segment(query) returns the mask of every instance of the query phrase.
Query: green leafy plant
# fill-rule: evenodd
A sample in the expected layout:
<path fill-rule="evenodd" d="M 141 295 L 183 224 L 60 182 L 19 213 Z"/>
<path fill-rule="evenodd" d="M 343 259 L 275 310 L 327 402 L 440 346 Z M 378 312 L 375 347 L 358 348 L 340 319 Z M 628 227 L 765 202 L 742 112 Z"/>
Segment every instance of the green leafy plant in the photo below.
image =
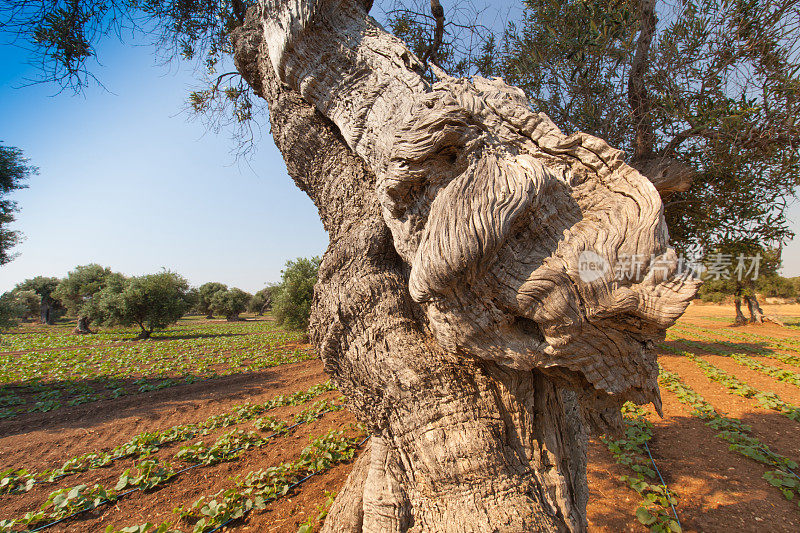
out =
<path fill-rule="evenodd" d="M 777 411 L 795 421 L 800 422 L 800 408 L 785 402 L 773 392 L 763 392 L 745 383 L 702 358 L 693 354 L 665 344 L 659 345 L 664 349 L 685 357 L 696 363 L 701 370 L 708 378 L 725 386 L 732 393 L 747 398 L 754 398 L 765 408 Z"/>
<path fill-rule="evenodd" d="M 623 438 L 613 439 L 606 436 L 600 437 L 613 455 L 616 462 L 629 468 L 634 474 L 621 476 L 622 481 L 639 494 L 642 499 L 636 511 L 637 520 L 655 533 L 679 533 L 681 529 L 679 523 L 672 517 L 671 510 L 677 503 L 674 493 L 669 491 L 665 486 L 649 483 L 656 478 L 656 473 L 651 467 L 646 455 L 644 446 L 651 440 L 653 425 L 646 419 L 647 411 L 641 407 L 628 402 L 622 408 L 625 430 Z"/>
<path fill-rule="evenodd" d="M 729 443 L 729 449 L 758 462 L 774 469 L 766 472 L 762 477 L 775 487 L 773 479 L 782 479 L 786 476 L 794 476 L 792 471 L 798 467 L 796 462 L 770 450 L 766 445 L 750 435 L 751 428 L 740 421 L 721 415 L 700 395 L 690 387 L 681 381 L 679 375 L 660 368 L 659 381 L 667 389 L 674 393 L 680 402 L 692 407 L 692 415 L 704 421 L 706 425 L 720 431 L 717 436 Z M 796 487 L 781 487 L 782 494 L 790 500 L 796 496 L 800 496 L 800 490 Z"/>

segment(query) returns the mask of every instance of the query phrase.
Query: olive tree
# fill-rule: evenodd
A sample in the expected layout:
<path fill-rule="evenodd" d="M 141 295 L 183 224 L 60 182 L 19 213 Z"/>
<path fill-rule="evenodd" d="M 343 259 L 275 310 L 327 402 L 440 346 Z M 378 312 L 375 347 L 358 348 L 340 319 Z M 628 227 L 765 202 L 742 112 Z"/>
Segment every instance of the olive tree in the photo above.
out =
<path fill-rule="evenodd" d="M 250 294 L 238 288 L 232 288 L 227 290 L 215 292 L 212 298 L 210 307 L 212 311 L 225 317 L 229 321 L 237 321 L 242 319 L 238 315 L 245 311 L 252 297 Z"/>
<path fill-rule="evenodd" d="M 38 172 L 37 168 L 30 165 L 19 148 L 4 146 L 0 145 L 0 265 L 6 264 L 14 258 L 14 254 L 9 250 L 18 243 L 20 237 L 19 232 L 10 229 L 8 225 L 15 220 L 15 214 L 18 210 L 17 203 L 9 199 L 8 195 L 14 191 L 28 187 L 24 182 L 32 175 Z"/>
<path fill-rule="evenodd" d="M 18 323 L 17 318 L 24 312 L 24 308 L 16 297 L 12 290 L 0 295 L 0 331 L 16 326 Z"/>
<path fill-rule="evenodd" d="M 214 296 L 219 292 L 223 292 L 227 291 L 228 287 L 222 283 L 212 282 L 207 282 L 199 287 L 196 294 L 196 303 L 195 305 L 198 312 L 205 315 L 209 319 L 213 318 L 213 311 L 212 304 Z"/>
<path fill-rule="evenodd" d="M 87 312 L 93 322 L 106 326 L 120 325 L 125 326 L 140 326 L 140 339 L 148 339 L 154 331 L 162 330 L 176 322 L 188 311 L 190 304 L 187 299 L 189 288 L 188 282 L 181 276 L 172 272 L 166 271 L 159 273 L 125 279 L 121 276 L 112 276 L 106 286 L 95 295 Z"/>
<path fill-rule="evenodd" d="M 62 304 L 70 315 L 77 317 L 77 323 L 74 333 L 79 334 L 87 334 L 91 333 L 88 310 L 92 303 L 93 297 L 102 290 L 112 273 L 110 269 L 96 264 L 89 264 L 75 267 L 65 278 L 60 281 L 53 294 Z"/>
<path fill-rule="evenodd" d="M 275 297 L 278 293 L 280 289 L 280 284 L 273 283 L 256 292 L 248 304 L 248 311 L 262 316 L 268 310 L 272 309 Z"/>
<path fill-rule="evenodd" d="M 54 293 L 60 282 L 59 278 L 42 276 L 28 279 L 16 285 L 15 291 L 25 291 L 29 290 L 35 292 L 40 298 L 40 319 L 43 324 L 52 325 L 57 317 L 56 315 L 64 309 L 60 302 Z"/>
<path fill-rule="evenodd" d="M 299 258 L 287 262 L 282 272 L 281 282 L 277 289 L 273 303 L 273 314 L 278 324 L 293 329 L 307 329 L 311 312 L 314 289 L 317 279 L 321 259 L 317 257 L 312 258 Z"/>
<path fill-rule="evenodd" d="M 372 433 L 368 451 L 359 458 L 325 521 L 324 531 L 586 531 L 586 452 L 588 431 L 619 424 L 622 401 L 660 404 L 654 346 L 694 298 L 698 283 L 677 275 L 677 258 L 669 242 L 660 193 L 668 194 L 666 180 L 652 179 L 625 162 L 625 155 L 594 134 L 565 134 L 518 89 L 499 79 L 458 79 L 435 65 L 439 54 L 428 53 L 429 66 L 369 16 L 370 0 L 260 0 L 252 2 L 121 2 L 160 27 L 186 57 L 208 50 L 212 67 L 225 52 L 231 53 L 243 86 L 226 86 L 224 74 L 191 104 L 202 110 L 216 93 L 231 99 L 237 117 L 246 120 L 255 111 L 247 95 L 253 94 L 267 102 L 272 135 L 294 181 L 314 202 L 331 240 L 317 271 L 308 329 L 331 378 Z M 44 10 L 14 11 L 25 0 L 10 0 L 12 18 L 41 28 L 36 43 L 55 79 L 81 80 L 82 69 L 113 12 L 95 14 L 89 2 L 64 2 L 64 14 L 48 18 L 50 2 L 34 2 Z M 647 259 L 632 275 L 618 275 L 633 256 Z M 436 8 L 437 29 L 444 11 Z"/>
<path fill-rule="evenodd" d="M 487 52 L 480 69 L 486 74 L 499 75 L 524 90 L 536 109 L 546 112 L 564 132 L 586 132 L 603 138 L 625 151 L 625 160 L 657 183 L 665 195 L 665 215 L 673 244 L 680 251 L 697 250 L 707 256 L 719 253 L 735 256 L 744 251 L 751 257 L 761 249 L 781 247 L 793 236 L 787 220 L 787 208 L 800 182 L 800 51 L 800 10 L 795 0 L 705 0 L 686 2 L 646 0 L 525 0 L 521 20 L 513 22 L 504 38 Z M 752 288 L 743 286 L 755 309 L 759 306 Z"/>

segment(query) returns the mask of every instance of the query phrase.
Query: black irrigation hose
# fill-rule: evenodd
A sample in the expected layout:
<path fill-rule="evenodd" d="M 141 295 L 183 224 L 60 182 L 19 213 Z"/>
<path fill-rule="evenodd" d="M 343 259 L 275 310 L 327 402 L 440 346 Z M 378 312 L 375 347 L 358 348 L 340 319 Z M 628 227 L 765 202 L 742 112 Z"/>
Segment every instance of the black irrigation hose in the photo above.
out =
<path fill-rule="evenodd" d="M 85 508 L 60 519 L 31 530 L 31 533 L 41 531 L 49 528 L 78 515 L 98 508 L 101 506 L 117 501 L 123 497 L 128 495 L 134 492 L 142 490 L 141 488 L 135 488 L 118 495 L 113 499 L 107 499 L 94 506 Z M 286 428 L 281 432 L 277 432 L 267 437 L 266 441 L 271 439 L 289 431 L 305 423 L 318 420 L 315 419 L 310 421 L 298 422 Z M 170 479 L 182 473 L 193 469 L 203 465 L 203 463 L 198 463 L 174 473 Z M 245 448 L 245 445 L 231 451 L 232 454 Z M 320 415 L 333 411 L 334 410 L 323 411 Z M 359 446 L 366 441 L 366 438 Z"/>
<path fill-rule="evenodd" d="M 785 465 L 782 467 L 796 478 L 800 481 L 800 476 L 797 475 L 792 469 Z M 761 446 L 759 446 L 759 449 L 762 450 L 765 454 L 769 454 L 768 450 L 765 449 Z"/>
<path fill-rule="evenodd" d="M 249 514 L 252 508 L 245 511 L 240 517 L 232 518 L 206 533 L 214 533 L 220 530 L 236 520 L 242 520 Z M 310 474 L 298 481 L 288 487 L 287 492 L 290 491 L 303 483 L 312 477 L 320 473 L 322 471 L 318 471 Z M 356 449 L 360 448 L 371 436 L 369 435 L 356 445 Z M 277 500 L 277 497 L 274 497 L 264 503 Z"/>
<path fill-rule="evenodd" d="M 89 511 L 97 508 L 103 505 L 116 501 L 120 498 L 141 489 L 137 488 L 128 491 L 119 495 L 112 500 L 105 500 L 101 502 L 95 506 L 85 508 L 53 522 L 44 525 L 30 531 L 35 532 L 43 530 L 58 524 L 78 515 Z"/>
<path fill-rule="evenodd" d="M 669 490 L 654 460 L 648 446 L 647 441 L 645 441 L 644 444 L 649 457 L 658 475 L 669 499 L 670 505 L 673 511 L 676 520 L 680 529 L 682 530 L 682 526 L 679 519 L 677 512 L 671 500 L 671 495 Z"/>

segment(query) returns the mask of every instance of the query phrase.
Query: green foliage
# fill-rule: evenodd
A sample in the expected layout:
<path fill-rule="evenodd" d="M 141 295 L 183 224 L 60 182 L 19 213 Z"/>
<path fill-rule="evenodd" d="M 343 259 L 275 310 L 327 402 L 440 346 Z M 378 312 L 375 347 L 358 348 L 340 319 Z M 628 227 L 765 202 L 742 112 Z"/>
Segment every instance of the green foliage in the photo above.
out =
<path fill-rule="evenodd" d="M 680 2 L 669 7 L 663 2 L 656 3 L 657 23 L 652 41 L 648 43 L 640 3 L 632 0 L 527 0 L 521 21 L 511 24 L 500 46 L 483 66 L 484 74 L 500 75 L 526 92 L 536 109 L 545 112 L 567 133 L 582 131 L 598 136 L 626 152 L 630 159 L 672 158 L 697 171 L 691 189 L 668 197 L 665 214 L 673 243 L 683 252 L 693 245 L 733 253 L 743 246 L 750 251 L 765 246 L 778 247 L 792 236 L 786 217 L 787 199 L 793 196 L 800 176 L 800 128 L 796 119 L 800 111 L 800 34 L 796 30 L 800 17 L 791 0 L 756 0 Z M 640 72 L 634 68 L 640 44 L 650 57 Z M 645 103 L 640 108 L 637 98 L 642 97 Z"/>
<path fill-rule="evenodd" d="M 163 463 L 157 460 L 145 460 L 136 464 L 135 469 L 126 469 L 120 477 L 115 487 L 116 491 L 132 488 L 138 488 L 144 491 L 150 490 L 168 481 L 175 476 L 175 472 L 171 465 Z"/>
<path fill-rule="evenodd" d="M 264 311 L 271 309 L 276 295 L 277 295 L 280 290 L 280 285 L 273 283 L 255 293 L 248 304 L 248 311 L 254 313 L 263 314 Z"/>
<path fill-rule="evenodd" d="M 677 521 L 672 518 L 671 506 L 678 505 L 673 493 L 668 491 L 667 486 L 650 483 L 649 480 L 655 480 L 656 472 L 651 468 L 649 460 L 646 455 L 646 443 L 652 439 L 653 425 L 646 419 L 647 411 L 629 402 L 622 407 L 624 417 L 625 431 L 623 438 L 613 439 L 606 436 L 600 437 L 613 455 L 616 462 L 629 468 L 634 474 L 621 476 L 621 480 L 638 493 L 643 498 L 636 512 L 637 519 L 655 533 L 680 533 L 681 529 Z"/>
<path fill-rule="evenodd" d="M 665 344 L 659 346 L 664 349 L 687 358 L 695 362 L 704 374 L 710 379 L 721 384 L 733 394 L 747 398 L 754 398 L 765 408 L 777 411 L 795 421 L 800 423 L 800 408 L 784 401 L 773 392 L 761 391 L 740 380 L 734 376 L 710 363 L 697 355 L 684 351 Z"/>
<path fill-rule="evenodd" d="M 16 285 L 14 291 L 17 292 L 30 290 L 34 292 L 40 297 L 41 307 L 41 319 L 43 323 L 52 324 L 57 317 L 64 309 L 60 302 L 53 294 L 61 281 L 57 278 L 53 277 L 37 276 L 38 277 L 27 279 Z"/>
<path fill-rule="evenodd" d="M 673 327 L 678 331 L 689 331 L 692 335 L 709 340 L 713 340 L 719 344 L 740 350 L 767 356 L 793 366 L 800 366 L 800 357 L 792 355 L 776 352 L 772 348 L 783 350 L 797 351 L 798 344 L 793 344 L 792 339 L 783 339 L 779 340 L 766 336 L 738 331 L 722 329 L 713 331 L 708 329 L 695 326 Z M 770 347 L 769 349 L 756 346 L 749 344 L 741 344 L 737 342 L 719 342 L 702 334 L 709 334 L 720 335 L 738 341 L 742 341 L 767 343 Z"/>
<path fill-rule="evenodd" d="M 345 436 L 343 431 L 333 430 L 324 436 L 314 439 L 310 445 L 303 449 L 298 460 L 291 462 L 284 462 L 272 467 L 251 472 L 233 488 L 222 490 L 210 496 L 203 496 L 189 506 L 176 509 L 181 519 L 194 521 L 193 533 L 203 533 L 218 527 L 229 520 L 241 518 L 254 509 L 264 509 L 267 503 L 287 495 L 293 486 L 308 476 L 326 470 L 339 463 L 351 460 L 354 456 L 358 445 L 357 438 Z"/>
<path fill-rule="evenodd" d="M 774 274 L 775 275 L 764 276 L 759 278 L 756 285 L 756 290 L 760 293 L 767 297 L 773 297 L 789 299 L 790 298 L 795 298 L 798 296 L 796 284 L 790 279 Z"/>
<path fill-rule="evenodd" d="M 307 329 L 313 297 L 314 286 L 316 282 L 321 259 L 317 257 L 310 258 L 299 258 L 293 261 L 288 261 L 282 271 L 280 290 L 276 296 L 273 306 L 273 313 L 278 324 L 293 329 Z"/>
<path fill-rule="evenodd" d="M 307 520 L 299 526 L 297 533 L 313 533 L 314 529 L 317 524 L 322 524 L 327 516 L 331 507 L 335 500 L 336 493 L 328 491 L 324 491 L 325 501 L 317 506 L 317 514 L 309 516 Z"/>
<path fill-rule="evenodd" d="M 253 425 L 261 431 L 284 433 L 287 425 L 283 422 L 278 422 L 271 418 L 257 418 L 263 414 L 280 407 L 302 405 L 327 392 L 334 390 L 333 384 L 329 381 L 311 387 L 306 391 L 298 391 L 288 395 L 280 395 L 261 404 L 253 404 L 247 403 L 234 406 L 225 413 L 211 416 L 203 421 L 175 426 L 162 430 L 144 432 L 136 435 L 109 451 L 96 451 L 69 458 L 59 468 L 33 473 L 23 469 L 10 469 L 0 473 L 0 494 L 14 494 L 29 491 L 35 480 L 52 481 L 73 474 L 104 467 L 116 460 L 129 458 L 140 459 L 146 458 L 165 446 L 186 441 L 207 434 L 216 429 L 227 427 L 256 419 Z M 296 421 L 300 422 L 302 417 L 307 421 L 316 420 L 325 412 L 341 409 L 343 405 L 328 405 L 326 410 L 319 410 L 320 403 L 316 403 L 296 416 Z M 312 417 L 305 413 L 315 413 Z"/>
<path fill-rule="evenodd" d="M 130 280 L 116 279 L 96 294 L 88 315 L 96 322 L 106 326 L 117 325 L 129 326 L 138 325 L 141 329 L 141 336 L 147 339 L 155 330 L 161 330 L 178 321 L 189 309 L 187 295 L 189 288 L 187 281 L 176 273 L 165 271 L 160 273 L 131 278 Z"/>
<path fill-rule="evenodd" d="M 49 518 L 56 520 L 70 515 L 77 511 L 95 508 L 107 499 L 115 499 L 114 492 L 110 493 L 100 485 L 96 484 L 91 487 L 82 484 L 71 488 L 60 489 L 55 491 L 50 494 L 42 509 L 52 508 Z"/>
<path fill-rule="evenodd" d="M 13 295 L 15 303 L 20 306 L 20 316 L 24 319 L 31 319 L 36 317 L 40 314 L 41 301 L 41 297 L 35 292 L 31 290 L 23 290 L 19 291 L 14 291 Z"/>
<path fill-rule="evenodd" d="M 59 278 L 52 277 L 38 276 L 34 278 L 27 279 L 17 285 L 14 289 L 19 291 L 30 290 L 36 293 L 44 301 L 53 301 L 57 300 L 54 293 L 60 282 Z"/>
<path fill-rule="evenodd" d="M 780 381 L 800 387 L 800 374 L 795 372 L 776 367 L 763 363 L 736 351 L 737 346 L 726 347 L 724 343 L 715 342 L 711 344 L 695 342 L 687 339 L 681 338 L 682 342 L 692 347 L 726 357 L 729 357 L 741 365 L 774 378 Z M 676 337 L 673 335 L 668 335 L 667 339 L 669 340 Z"/>
<path fill-rule="evenodd" d="M 35 483 L 35 476 L 24 469 L 11 469 L 0 472 L 0 494 L 13 494 L 27 492 L 32 488 Z"/>
<path fill-rule="evenodd" d="M 17 203 L 7 198 L 14 191 L 28 187 L 23 183 L 31 176 L 39 171 L 34 167 L 29 165 L 27 159 L 24 158 L 22 151 L 17 148 L 0 145 L 0 265 L 6 264 L 15 257 L 9 250 L 19 242 L 20 236 L 18 232 L 9 229 L 8 225 L 15 220 L 15 214 L 18 210 Z"/>
<path fill-rule="evenodd" d="M 659 380 L 662 386 L 674 393 L 680 402 L 692 407 L 692 415 L 704 420 L 706 425 L 721 432 L 717 436 L 729 443 L 729 449 L 762 464 L 776 469 L 764 473 L 763 478 L 774 487 L 776 479 L 784 479 L 792 475 L 792 470 L 797 468 L 797 463 L 769 449 L 769 447 L 750 435 L 751 428 L 740 421 L 718 414 L 710 403 L 690 387 L 681 381 L 680 377 L 676 373 L 659 369 Z M 789 487 L 780 490 L 786 498 L 791 500 L 796 496 L 800 496 L 800 485 L 796 485 L 794 494 Z"/>
<path fill-rule="evenodd" d="M 37 411 L 52 410 L 77 402 L 81 403 L 139 393 L 236 374 L 255 372 L 283 364 L 307 360 L 316 357 L 312 349 L 289 348 L 285 344 L 300 341 L 302 334 L 276 329 L 274 323 L 261 321 L 212 325 L 191 323 L 189 327 L 177 328 L 158 334 L 159 343 L 135 342 L 135 331 L 125 330 L 114 333 L 103 332 L 90 336 L 76 336 L 63 329 L 61 333 L 36 331 L 10 332 L 3 339 L 0 354 L 0 418 L 9 418 L 32 409 Z"/>
<path fill-rule="evenodd" d="M 228 290 L 220 290 L 213 293 L 210 307 L 213 312 L 225 316 L 227 320 L 232 321 L 239 319 L 239 314 L 245 311 L 252 297 L 250 294 L 237 288 L 232 288 Z"/>
<path fill-rule="evenodd" d="M 104 287 L 106 279 L 112 274 L 111 270 L 96 264 L 88 264 L 77 267 L 68 273 L 67 277 L 61 280 L 52 294 L 54 298 L 58 299 L 71 316 L 80 316 L 84 311 L 84 306 L 91 301 L 92 297 Z"/>
<path fill-rule="evenodd" d="M 0 330 L 8 329 L 17 325 L 17 318 L 24 313 L 24 307 L 20 305 L 20 304 L 13 292 L 7 292 L 0 295 Z"/>
<path fill-rule="evenodd" d="M 199 287 L 196 296 L 196 310 L 200 313 L 211 317 L 213 312 L 212 305 L 213 298 L 217 292 L 223 292 L 228 290 L 227 286 L 221 283 L 213 282 L 208 282 Z"/>
<path fill-rule="evenodd" d="M 172 529 L 168 523 L 164 522 L 157 526 L 152 523 L 148 522 L 140 525 L 125 527 L 118 529 L 111 525 L 107 526 L 105 533 L 183 533 L 179 530 Z"/>

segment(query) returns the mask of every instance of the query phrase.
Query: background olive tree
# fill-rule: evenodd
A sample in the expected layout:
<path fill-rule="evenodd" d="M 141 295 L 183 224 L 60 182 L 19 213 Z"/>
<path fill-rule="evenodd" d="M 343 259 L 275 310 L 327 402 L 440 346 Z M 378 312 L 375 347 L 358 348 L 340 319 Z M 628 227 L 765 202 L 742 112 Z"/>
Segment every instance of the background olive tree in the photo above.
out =
<path fill-rule="evenodd" d="M 32 175 L 37 173 L 38 169 L 30 164 L 19 148 L 4 146 L 0 145 L 0 265 L 6 264 L 14 258 L 14 254 L 10 250 L 19 242 L 20 236 L 19 232 L 12 230 L 9 226 L 15 219 L 15 213 L 19 210 L 17 202 L 10 199 L 9 195 L 13 192 L 27 187 L 26 180 Z"/>
<path fill-rule="evenodd" d="M 273 314 L 278 324 L 293 329 L 306 329 L 308 325 L 312 302 L 321 259 L 317 257 L 311 258 L 298 258 L 287 262 L 281 273 L 281 282 L 273 303 Z"/>
<path fill-rule="evenodd" d="M 188 282 L 181 276 L 173 272 L 165 271 L 160 273 L 141 276 L 127 279 L 121 276 L 111 275 L 107 281 L 106 286 L 93 296 L 91 306 L 86 310 L 92 322 L 105 326 L 138 326 L 140 330 L 139 338 L 149 339 L 153 332 L 164 329 L 178 321 L 190 308 Z"/>
<path fill-rule="evenodd" d="M 66 309 L 67 313 L 77 318 L 75 333 L 86 334 L 92 332 L 89 326 L 89 312 L 94 296 L 103 289 L 109 280 L 110 276 L 114 275 L 110 269 L 97 264 L 79 265 L 60 281 L 52 296 L 59 300 Z"/>
<path fill-rule="evenodd" d="M 224 291 L 221 290 L 214 293 L 212 298 L 210 307 L 213 312 L 223 316 L 229 321 L 237 321 L 242 319 L 238 316 L 246 310 L 252 296 L 248 293 L 238 288 L 232 288 Z"/>
<path fill-rule="evenodd" d="M 224 284 L 216 282 L 207 282 L 200 286 L 194 296 L 196 301 L 195 306 L 196 310 L 201 314 L 206 315 L 206 318 L 213 318 L 213 311 L 212 304 L 215 293 L 227 291 L 228 287 Z"/>

